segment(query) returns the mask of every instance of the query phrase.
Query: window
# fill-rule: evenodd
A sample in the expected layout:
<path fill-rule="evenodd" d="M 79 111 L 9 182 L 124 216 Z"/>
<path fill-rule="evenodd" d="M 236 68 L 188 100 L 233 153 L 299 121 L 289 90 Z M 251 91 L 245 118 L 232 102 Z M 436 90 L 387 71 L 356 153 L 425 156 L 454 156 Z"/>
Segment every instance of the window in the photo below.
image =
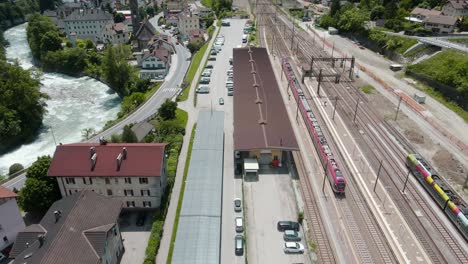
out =
<path fill-rule="evenodd" d="M 125 183 L 127 184 L 131 184 L 132 182 L 131 183 L 131 178 L 127 177 L 126 179 L 125 177 Z"/>
<path fill-rule="evenodd" d="M 72 195 L 72 191 L 70 189 L 69 191 L 69 195 Z"/>
<path fill-rule="evenodd" d="M 133 196 L 134 195 L 133 190 L 129 189 L 128 190 L 124 190 L 124 195 L 127 196 Z"/>
<path fill-rule="evenodd" d="M 135 207 L 135 202 L 133 201 L 128 201 L 126 202 L 127 206 L 128 207 Z"/>
<path fill-rule="evenodd" d="M 107 189 L 107 194 L 108 196 L 112 196 L 113 194 L 112 190 L 111 189 Z"/>
<path fill-rule="evenodd" d="M 9 241 L 7 236 L 4 236 L 3 239 L 3 241 L 7 243 Z"/>
<path fill-rule="evenodd" d="M 115 178 L 115 183 L 118 184 L 118 178 Z"/>
<path fill-rule="evenodd" d="M 150 190 L 141 190 L 141 196 L 150 196 Z"/>
<path fill-rule="evenodd" d="M 105 182 L 106 184 L 110 184 L 110 179 L 109 178 L 105 178 Z"/>
<path fill-rule="evenodd" d="M 143 201 L 143 207 L 151 207 L 151 202 L 149 201 Z"/>
<path fill-rule="evenodd" d="M 148 184 L 148 178 L 140 178 L 140 184 Z"/>
<path fill-rule="evenodd" d="M 69 177 L 65 178 L 66 184 L 75 184 L 75 179 L 73 178 L 67 178 Z"/>

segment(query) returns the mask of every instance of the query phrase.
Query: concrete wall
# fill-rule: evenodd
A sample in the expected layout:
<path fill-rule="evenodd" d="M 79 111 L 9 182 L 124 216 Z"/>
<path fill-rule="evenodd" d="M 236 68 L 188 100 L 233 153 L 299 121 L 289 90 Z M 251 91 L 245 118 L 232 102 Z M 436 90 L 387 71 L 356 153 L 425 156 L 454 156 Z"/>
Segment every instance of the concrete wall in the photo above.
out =
<path fill-rule="evenodd" d="M 15 198 L 6 198 L 4 199 L 0 199 L 0 250 L 2 250 L 9 245 L 14 242 L 17 236 L 18 232 L 23 231 L 25 227 L 25 224 L 22 217 L 20 212 Z M 7 239 L 7 241 L 4 241 L 5 236 Z"/>

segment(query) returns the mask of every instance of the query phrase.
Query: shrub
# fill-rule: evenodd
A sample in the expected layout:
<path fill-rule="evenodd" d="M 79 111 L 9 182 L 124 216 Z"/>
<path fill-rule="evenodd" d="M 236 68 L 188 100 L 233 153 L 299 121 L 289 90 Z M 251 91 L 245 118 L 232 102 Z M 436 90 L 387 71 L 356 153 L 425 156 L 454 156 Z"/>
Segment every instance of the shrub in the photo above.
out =
<path fill-rule="evenodd" d="M 11 175 L 15 173 L 24 169 L 23 165 L 19 163 L 15 163 L 9 167 L 9 171 L 8 175 Z"/>

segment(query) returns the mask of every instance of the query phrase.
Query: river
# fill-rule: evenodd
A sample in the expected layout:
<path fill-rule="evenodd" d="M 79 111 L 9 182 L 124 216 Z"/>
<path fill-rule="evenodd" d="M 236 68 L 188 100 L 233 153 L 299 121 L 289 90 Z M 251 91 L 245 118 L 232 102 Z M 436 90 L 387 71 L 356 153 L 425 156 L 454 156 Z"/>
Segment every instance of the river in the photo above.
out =
<path fill-rule="evenodd" d="M 76 78 L 57 73 L 42 73 L 40 91 L 47 94 L 51 98 L 46 100 L 47 110 L 43 120 L 44 125 L 35 141 L 28 144 L 24 144 L 12 151 L 0 156 L 0 174 L 6 174 L 10 165 L 14 163 L 20 163 L 25 167 L 31 165 L 40 155 L 53 155 L 57 143 L 72 143 L 82 141 L 81 131 L 85 128 L 92 128 L 99 132 L 108 120 L 115 119 L 120 109 L 121 99 L 108 86 L 89 77 Z M 32 56 L 26 37 L 26 24 L 22 24 L 5 31 L 4 38 L 9 41 L 10 46 L 6 48 L 6 55 L 9 60 L 16 59 L 22 68 L 29 69 L 33 67 Z"/>

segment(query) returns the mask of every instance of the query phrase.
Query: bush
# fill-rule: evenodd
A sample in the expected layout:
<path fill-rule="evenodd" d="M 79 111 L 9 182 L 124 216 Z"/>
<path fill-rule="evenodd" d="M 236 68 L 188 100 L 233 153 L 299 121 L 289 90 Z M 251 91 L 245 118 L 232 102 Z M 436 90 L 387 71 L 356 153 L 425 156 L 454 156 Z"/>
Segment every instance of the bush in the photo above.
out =
<path fill-rule="evenodd" d="M 24 169 L 23 165 L 19 163 L 14 163 L 14 164 L 10 166 L 8 175 L 10 176 L 11 175 L 15 173 Z"/>
<path fill-rule="evenodd" d="M 298 213 L 298 222 L 302 225 L 304 218 L 304 213 L 305 212 L 301 211 L 299 212 Z"/>

